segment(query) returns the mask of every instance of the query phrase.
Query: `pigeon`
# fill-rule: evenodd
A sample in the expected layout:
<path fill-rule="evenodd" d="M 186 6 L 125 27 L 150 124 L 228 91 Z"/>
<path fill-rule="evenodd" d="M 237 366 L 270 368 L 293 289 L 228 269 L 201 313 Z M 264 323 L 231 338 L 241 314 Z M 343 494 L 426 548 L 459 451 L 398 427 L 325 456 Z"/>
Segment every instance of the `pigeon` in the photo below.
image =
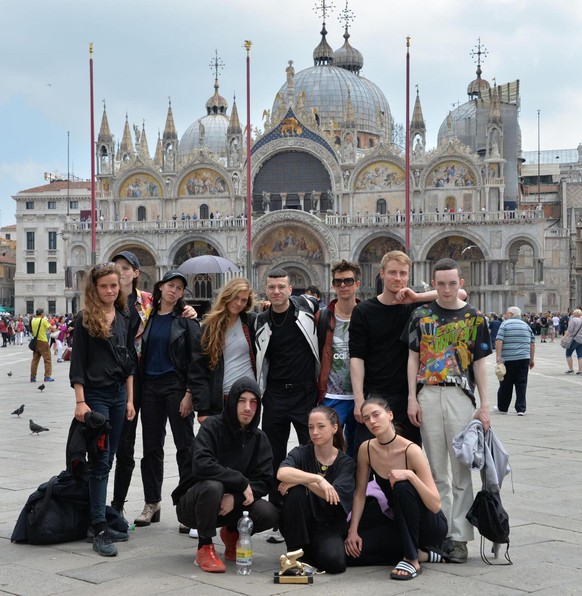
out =
<path fill-rule="evenodd" d="M 11 413 L 11 415 L 17 415 L 19 418 L 22 413 L 23 413 L 25 406 L 23 403 L 21 406 Z"/>
<path fill-rule="evenodd" d="M 31 431 L 32 434 L 37 434 L 37 435 L 41 432 L 45 431 L 49 431 L 49 429 L 41 426 L 35 423 L 34 423 L 32 419 L 29 419 L 29 427 Z"/>
<path fill-rule="evenodd" d="M 44 383 L 42 384 L 39 386 L 38 385 L 38 390 L 42 391 L 41 392 L 45 389 L 45 385 Z"/>
<path fill-rule="evenodd" d="M 13 375 L 12 371 L 9 371 L 7 374 L 7 376 L 11 377 Z"/>

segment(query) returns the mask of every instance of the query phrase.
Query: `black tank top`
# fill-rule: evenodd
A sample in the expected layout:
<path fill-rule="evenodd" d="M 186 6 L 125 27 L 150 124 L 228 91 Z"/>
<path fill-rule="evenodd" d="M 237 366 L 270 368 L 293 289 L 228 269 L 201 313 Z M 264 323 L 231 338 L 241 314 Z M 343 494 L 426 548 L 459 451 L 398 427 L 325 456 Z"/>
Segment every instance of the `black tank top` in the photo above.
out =
<path fill-rule="evenodd" d="M 381 476 L 376 472 L 371 464 L 370 451 L 370 439 L 367 443 L 367 449 L 369 464 L 373 475 L 376 482 L 390 503 L 390 498 L 392 490 L 390 480 Z M 412 443 L 409 443 L 404 452 L 405 458 L 405 469 L 408 469 L 407 456 L 407 452 Z"/>

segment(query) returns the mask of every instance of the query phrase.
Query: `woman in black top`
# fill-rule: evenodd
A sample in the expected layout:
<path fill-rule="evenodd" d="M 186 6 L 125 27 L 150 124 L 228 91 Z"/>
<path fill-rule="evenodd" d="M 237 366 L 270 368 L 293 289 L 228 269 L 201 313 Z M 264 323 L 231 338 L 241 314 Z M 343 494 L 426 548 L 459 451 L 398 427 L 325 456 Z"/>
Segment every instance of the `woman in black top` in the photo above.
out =
<path fill-rule="evenodd" d="M 155 284 L 153 294 L 153 309 L 141 339 L 140 375 L 142 380 L 141 399 L 141 412 L 143 447 L 141 470 L 144 489 L 145 504 L 142 514 L 136 518 L 134 523 L 138 526 L 147 526 L 160 520 L 162 483 L 164 474 L 164 445 L 167 421 L 169 420 L 175 445 L 180 481 L 188 474 L 191 465 L 190 450 L 194 438 L 193 427 L 192 387 L 195 375 L 194 361 L 201 356 L 193 351 L 193 347 L 200 333 L 199 324 L 194 320 L 182 317 L 182 312 L 185 305 L 183 297 L 187 282 L 186 276 L 177 271 L 169 271 Z"/>
<path fill-rule="evenodd" d="M 279 466 L 277 478 L 280 482 L 279 491 L 284 497 L 280 520 L 280 527 L 289 551 L 303 549 L 307 561 L 321 570 L 331 573 L 345 572 L 346 565 L 343 541 L 347 532 L 347 516 L 351 508 L 354 489 L 354 460 L 345 453 L 345 441 L 336 411 L 326 406 L 318 406 L 310 412 L 308 423 L 310 443 L 293 449 Z"/>
<path fill-rule="evenodd" d="M 97 460 L 89 459 L 89 490 L 91 505 L 91 523 L 94 530 L 93 549 L 103 556 L 115 556 L 117 551 L 106 525 L 105 513 L 108 477 L 125 418 L 131 420 L 135 415 L 133 404 L 133 361 L 131 354 L 133 347 L 128 339 L 128 317 L 125 311 L 125 300 L 120 291 L 120 270 L 113 262 L 92 267 L 88 276 L 84 293 L 84 310 L 78 314 L 74 332 L 74 349 L 71 356 L 70 381 L 75 393 L 76 403 L 75 418 L 82 423 L 86 414 L 92 411 L 98 412 L 108 419 L 111 428 L 108 439 Z M 127 540 L 127 534 L 113 533 L 116 540 Z"/>
<path fill-rule="evenodd" d="M 395 560 L 401 559 L 389 576 L 394 580 L 412 580 L 422 572 L 420 562 L 440 562 L 446 560 L 446 556 L 433 545 L 442 543 L 447 534 L 447 521 L 441 510 L 441 500 L 426 458 L 420 447 L 396 433 L 393 423 L 393 414 L 385 399 L 372 397 L 365 401 L 361 409 L 362 418 L 368 429 L 376 437 L 365 442 L 360 446 L 358 454 L 356 491 L 354 496 L 351 520 L 345 547 L 351 565 L 393 564 Z M 373 482 L 369 485 L 370 471 L 373 475 Z M 368 496 L 375 494 L 377 498 Z"/>

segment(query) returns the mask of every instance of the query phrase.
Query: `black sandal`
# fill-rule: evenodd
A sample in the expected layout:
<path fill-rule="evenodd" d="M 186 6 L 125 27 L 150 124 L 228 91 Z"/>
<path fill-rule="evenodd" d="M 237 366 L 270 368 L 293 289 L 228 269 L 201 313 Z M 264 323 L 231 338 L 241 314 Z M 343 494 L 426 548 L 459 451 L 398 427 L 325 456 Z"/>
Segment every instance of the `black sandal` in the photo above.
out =
<path fill-rule="evenodd" d="M 393 569 L 390 574 L 390 578 L 396 580 L 401 580 L 405 581 L 414 579 L 415 578 L 422 573 L 422 566 L 417 569 L 409 562 L 405 560 L 401 560 Z M 398 571 L 404 572 L 404 575 L 400 574 L 394 573 Z"/>

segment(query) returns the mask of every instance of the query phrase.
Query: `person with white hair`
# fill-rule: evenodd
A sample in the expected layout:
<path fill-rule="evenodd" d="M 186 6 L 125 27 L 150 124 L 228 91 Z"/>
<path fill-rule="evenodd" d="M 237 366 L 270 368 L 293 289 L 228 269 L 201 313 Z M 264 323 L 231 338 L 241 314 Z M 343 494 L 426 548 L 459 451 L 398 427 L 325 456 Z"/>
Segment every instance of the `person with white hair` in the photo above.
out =
<path fill-rule="evenodd" d="M 496 357 L 496 362 L 505 364 L 506 372 L 500 383 L 497 395 L 497 405 L 493 409 L 498 412 L 506 414 L 512 399 L 513 389 L 515 387 L 516 398 L 515 407 L 518 416 L 524 416 L 526 412 L 526 391 L 529 370 L 534 367 L 535 337 L 529 325 L 522 319 L 520 307 L 515 306 L 509 306 L 505 314 L 505 319 L 498 331 L 495 343 Z"/>

